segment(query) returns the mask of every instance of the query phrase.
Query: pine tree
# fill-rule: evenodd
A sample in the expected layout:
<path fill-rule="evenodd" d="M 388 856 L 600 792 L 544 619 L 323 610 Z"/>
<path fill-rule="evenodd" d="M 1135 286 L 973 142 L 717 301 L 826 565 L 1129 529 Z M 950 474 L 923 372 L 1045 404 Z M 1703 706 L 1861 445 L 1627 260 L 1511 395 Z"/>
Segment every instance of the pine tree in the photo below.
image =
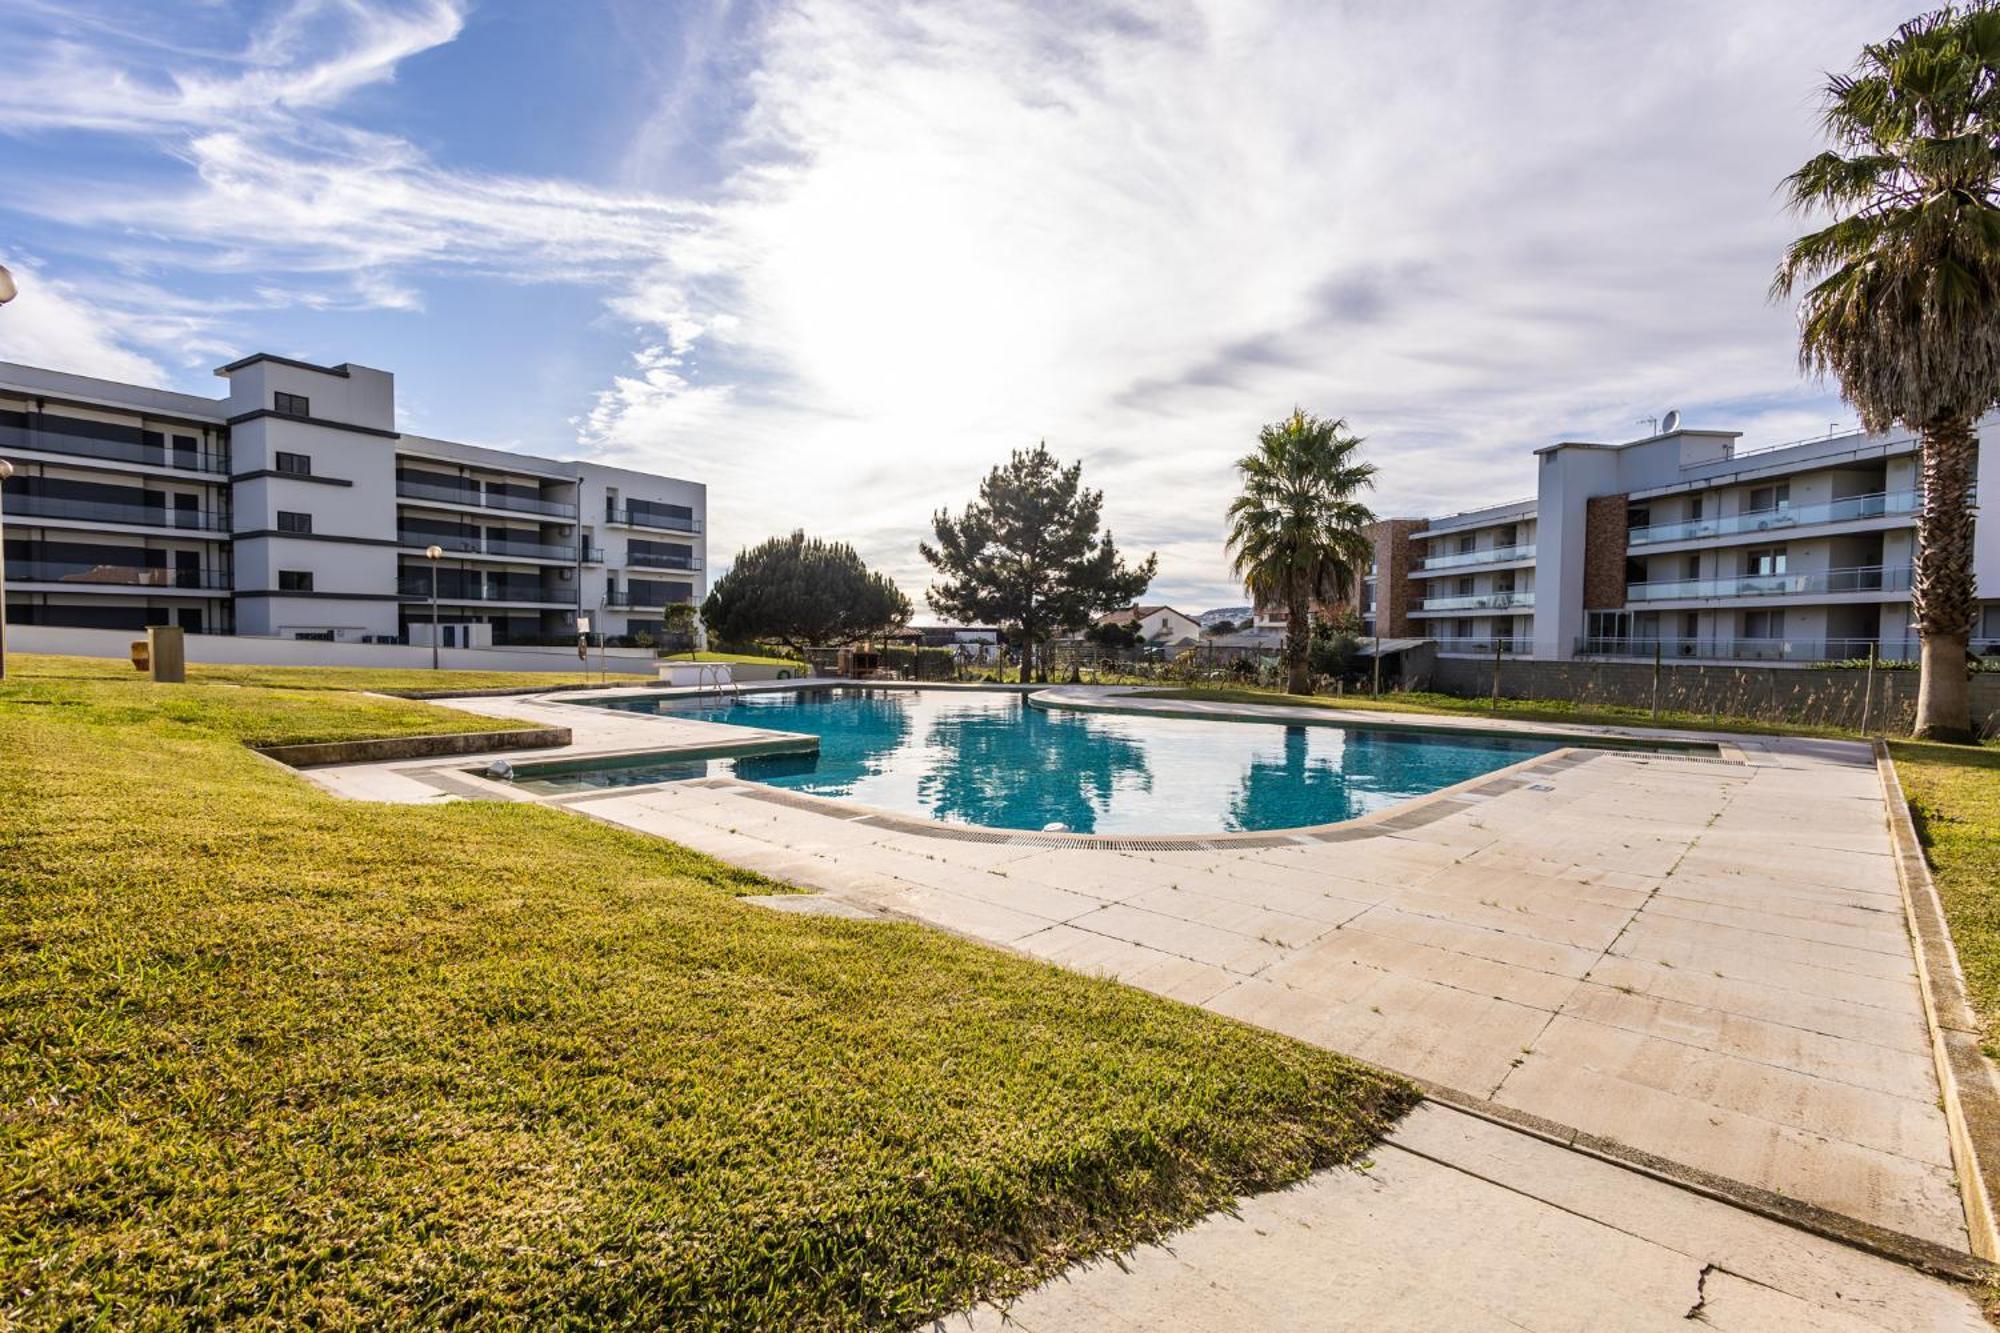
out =
<path fill-rule="evenodd" d="M 1100 534 L 1102 493 L 1080 487 L 1081 464 L 1061 465 L 1042 443 L 1032 450 L 1016 450 L 1006 465 L 993 469 L 981 484 L 978 497 L 958 517 L 941 510 L 933 516 L 936 544 L 920 543 L 921 554 L 943 577 L 927 591 L 930 605 L 941 614 L 969 623 L 997 623 L 1018 632 L 1023 646 L 1022 679 L 1046 678 L 1046 663 L 1036 678 L 1037 649 L 1059 633 L 1083 629 L 1097 614 L 1132 603 L 1145 592 L 1158 566 L 1155 555 L 1129 568 L 1121 559 L 1109 531 Z"/>
<path fill-rule="evenodd" d="M 794 650 L 847 643 L 898 627 L 909 619 L 911 604 L 888 577 L 870 571 L 851 546 L 807 537 L 801 530 L 786 537 L 774 537 L 739 554 L 730 571 L 716 582 L 702 608 L 702 619 L 712 635 L 725 642 L 778 642 Z"/>

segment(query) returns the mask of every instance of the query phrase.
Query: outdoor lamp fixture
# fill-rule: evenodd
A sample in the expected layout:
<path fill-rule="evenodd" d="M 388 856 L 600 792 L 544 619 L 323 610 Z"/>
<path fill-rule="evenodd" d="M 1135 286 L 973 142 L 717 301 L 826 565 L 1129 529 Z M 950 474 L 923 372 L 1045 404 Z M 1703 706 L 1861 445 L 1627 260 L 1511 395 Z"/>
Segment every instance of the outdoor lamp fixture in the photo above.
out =
<path fill-rule="evenodd" d="M 4 560 L 0 560 L 0 682 L 5 680 L 5 624 L 6 620 Z M 7 459 L 0 459 L 0 485 L 13 476 L 14 467 Z M 4 551 L 4 516 L 0 514 L 0 551 Z M 0 279 L 4 279 L 5 269 L 0 267 Z M 7 284 L 7 290 L 11 293 L 11 284 Z"/>
<path fill-rule="evenodd" d="M 18 293 L 18 287 L 9 271 L 4 266 L 0 266 L 0 305 L 4 305 L 13 299 Z"/>
<path fill-rule="evenodd" d="M 441 669 L 438 618 L 437 562 L 444 552 L 440 546 L 434 544 L 427 547 L 425 553 L 430 562 L 430 597 L 433 670 Z"/>

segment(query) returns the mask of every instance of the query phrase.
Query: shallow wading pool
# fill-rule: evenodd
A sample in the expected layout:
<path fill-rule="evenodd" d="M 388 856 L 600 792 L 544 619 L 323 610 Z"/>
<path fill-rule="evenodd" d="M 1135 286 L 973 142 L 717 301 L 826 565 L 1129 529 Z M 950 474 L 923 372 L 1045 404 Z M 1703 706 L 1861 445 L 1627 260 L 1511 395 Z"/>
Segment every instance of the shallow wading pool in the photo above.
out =
<path fill-rule="evenodd" d="M 1344 821 L 1496 770 L 1568 744 L 1562 740 L 1384 731 L 1255 722 L 1222 722 L 1034 708 L 1019 693 L 836 688 L 777 692 L 702 701 L 638 697 L 593 702 L 592 706 L 686 717 L 819 737 L 819 752 L 722 758 L 622 757 L 614 762 L 527 763 L 516 766 L 516 785 L 543 795 L 561 795 L 721 775 L 956 824 L 1037 831 L 1056 825 L 1077 833 L 1167 835 L 1284 829 Z"/>

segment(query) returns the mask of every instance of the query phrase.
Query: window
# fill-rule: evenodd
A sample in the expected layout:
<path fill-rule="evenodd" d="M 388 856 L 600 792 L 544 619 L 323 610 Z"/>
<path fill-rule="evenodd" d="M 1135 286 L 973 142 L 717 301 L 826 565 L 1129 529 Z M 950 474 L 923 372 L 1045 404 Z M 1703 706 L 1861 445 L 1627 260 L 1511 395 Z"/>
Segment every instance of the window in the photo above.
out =
<path fill-rule="evenodd" d="M 311 461 L 308 455 L 280 451 L 275 454 L 276 471 L 286 474 L 304 476 L 312 475 Z"/>
<path fill-rule="evenodd" d="M 1702 519 L 1703 515 L 1705 496 L 1698 494 L 1690 496 L 1688 503 L 1688 517 L 1690 521 L 1698 521 Z"/>
<path fill-rule="evenodd" d="M 1474 579 L 1469 576 L 1463 576 L 1456 580 L 1456 594 L 1460 596 L 1469 596 L 1474 594 Z"/>
<path fill-rule="evenodd" d="M 1750 640 L 1775 640 L 1784 638 L 1784 612 L 1775 610 L 1743 612 L 1743 638 Z"/>
<path fill-rule="evenodd" d="M 1688 580 L 1698 580 L 1700 576 L 1700 555 L 1696 553 L 1691 553 L 1686 556 L 1684 563 L 1684 578 Z"/>
<path fill-rule="evenodd" d="M 311 416 L 309 397 L 283 392 L 275 392 L 274 397 L 274 410 L 281 415 L 297 417 L 307 417 Z"/>
<path fill-rule="evenodd" d="M 1787 547 L 1753 549 L 1745 553 L 1745 574 L 1753 576 L 1781 575 L 1787 572 Z"/>
<path fill-rule="evenodd" d="M 312 571 L 280 570 L 278 574 L 279 591 L 292 592 L 310 592 L 314 590 L 314 575 Z"/>
<path fill-rule="evenodd" d="M 1470 553 L 1476 549 L 1476 538 L 1474 534 L 1466 534 L 1459 537 L 1457 548 L 1459 553 Z"/>
<path fill-rule="evenodd" d="M 308 534 L 312 532 L 312 516 L 308 513 L 288 511 L 277 511 L 277 530 L 281 532 Z"/>
<path fill-rule="evenodd" d="M 1747 512 L 1758 513 L 1789 508 L 1789 483 L 1778 483 L 1773 485 L 1752 488 Z"/>
<path fill-rule="evenodd" d="M 1645 506 L 1629 506 L 1627 512 L 1627 524 L 1629 529 L 1638 529 L 1650 527 L 1650 508 Z"/>

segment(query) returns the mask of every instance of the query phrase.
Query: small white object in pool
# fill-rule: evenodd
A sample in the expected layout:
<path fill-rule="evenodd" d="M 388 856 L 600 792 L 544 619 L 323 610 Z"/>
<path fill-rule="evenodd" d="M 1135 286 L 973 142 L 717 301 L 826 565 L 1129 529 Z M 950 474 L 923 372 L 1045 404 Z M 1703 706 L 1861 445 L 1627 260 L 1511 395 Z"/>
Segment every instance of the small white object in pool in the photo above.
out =
<path fill-rule="evenodd" d="M 1042 831 L 1047 832 L 1066 832 L 1070 831 L 1069 826 L 1065 823 L 1056 820 L 1045 825 Z"/>
<path fill-rule="evenodd" d="M 511 763 L 504 759 L 495 759 L 487 767 L 485 771 L 486 776 L 496 780 L 511 781 L 514 775 L 514 771 Z"/>

